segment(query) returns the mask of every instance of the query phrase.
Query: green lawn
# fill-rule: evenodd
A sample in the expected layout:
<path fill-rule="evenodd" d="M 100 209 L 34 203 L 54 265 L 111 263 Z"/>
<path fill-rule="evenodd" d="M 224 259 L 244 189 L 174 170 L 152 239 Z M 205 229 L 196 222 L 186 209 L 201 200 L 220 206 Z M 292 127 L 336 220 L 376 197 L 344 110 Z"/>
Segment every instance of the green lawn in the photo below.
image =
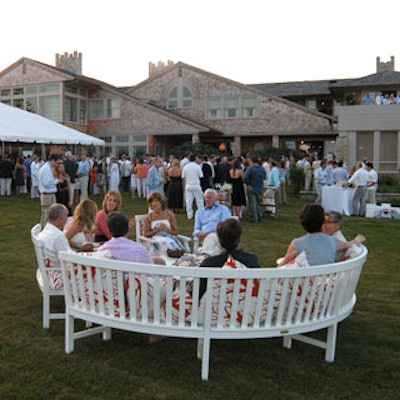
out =
<path fill-rule="evenodd" d="M 41 295 L 35 280 L 36 265 L 30 237 L 30 227 L 40 219 L 40 201 L 26 198 L 0 198 L 0 241 L 1 245 L 0 286 L 0 399 L 36 400 L 55 399 L 391 399 L 398 399 L 400 395 L 400 306 L 399 302 L 400 274 L 400 259 L 398 247 L 400 222 L 350 217 L 345 218 L 344 234 L 351 239 L 357 232 L 366 235 L 369 256 L 360 280 L 357 305 L 352 315 L 339 325 L 336 360 L 332 365 L 325 362 L 323 350 L 296 342 L 291 350 L 283 349 L 281 339 L 212 341 L 209 382 L 202 382 L 200 378 L 200 363 L 196 357 L 196 340 L 168 338 L 154 345 L 148 345 L 147 336 L 113 330 L 113 341 L 103 343 L 99 336 L 83 339 L 75 343 L 75 352 L 69 355 L 64 354 L 64 321 L 52 321 L 50 330 L 41 329 Z M 279 209 L 277 219 L 258 224 L 244 223 L 243 247 L 258 254 L 264 266 L 274 266 L 275 259 L 282 255 L 291 239 L 303 234 L 298 218 L 298 212 L 304 201 L 290 197 L 290 204 Z M 143 200 L 132 200 L 128 194 L 124 194 L 123 210 L 131 217 L 136 213 L 146 213 L 147 207 Z M 193 228 L 193 221 L 187 221 L 183 214 L 177 214 L 178 221 L 182 234 L 190 234 Z M 62 311 L 62 298 L 53 305 Z M 100 197 L 93 197 L 100 206 Z"/>

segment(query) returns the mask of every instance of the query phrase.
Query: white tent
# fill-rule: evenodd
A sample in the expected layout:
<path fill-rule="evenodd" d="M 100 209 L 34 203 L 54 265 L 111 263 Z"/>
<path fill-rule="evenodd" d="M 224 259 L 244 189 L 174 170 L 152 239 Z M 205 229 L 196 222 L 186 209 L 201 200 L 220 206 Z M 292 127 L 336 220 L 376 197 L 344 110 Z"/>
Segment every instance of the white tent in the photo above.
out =
<path fill-rule="evenodd" d="M 91 136 L 48 119 L 33 113 L 25 111 L 15 107 L 0 103 L 0 142 L 7 142 L 35 143 L 48 144 L 75 144 L 102 146 L 106 145 L 104 141 L 95 137 Z"/>

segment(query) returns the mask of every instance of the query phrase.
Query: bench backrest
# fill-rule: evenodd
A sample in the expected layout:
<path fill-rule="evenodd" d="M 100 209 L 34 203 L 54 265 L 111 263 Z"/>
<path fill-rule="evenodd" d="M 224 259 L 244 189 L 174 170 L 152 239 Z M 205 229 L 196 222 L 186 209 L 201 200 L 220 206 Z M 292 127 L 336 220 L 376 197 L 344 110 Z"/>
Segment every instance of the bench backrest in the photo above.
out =
<path fill-rule="evenodd" d="M 174 328 L 220 330 L 237 328 L 244 329 L 263 329 L 267 327 L 278 332 L 298 326 L 342 319 L 351 313 L 356 301 L 355 292 L 362 269 L 367 257 L 367 250 L 364 246 L 362 253 L 354 259 L 334 264 L 297 269 L 281 269 L 273 268 L 229 270 L 214 268 L 171 267 L 127 262 L 105 259 L 73 253 L 60 252 L 66 303 L 66 307 L 71 307 L 81 311 L 120 321 L 134 321 L 140 323 L 163 325 Z M 199 296 L 200 279 L 207 279 L 207 291 L 200 300 Z"/>

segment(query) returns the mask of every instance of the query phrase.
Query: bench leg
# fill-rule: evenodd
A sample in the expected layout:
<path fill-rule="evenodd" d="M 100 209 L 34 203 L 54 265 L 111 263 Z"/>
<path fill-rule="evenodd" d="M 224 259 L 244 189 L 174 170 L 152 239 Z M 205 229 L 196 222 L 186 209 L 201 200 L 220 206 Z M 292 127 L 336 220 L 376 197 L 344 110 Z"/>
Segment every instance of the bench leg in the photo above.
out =
<path fill-rule="evenodd" d="M 330 326 L 327 330 L 327 339 L 326 346 L 325 361 L 328 362 L 333 362 L 335 357 L 336 344 L 337 336 L 337 328 L 338 324 L 336 322 L 334 325 Z"/>
<path fill-rule="evenodd" d="M 43 308 L 42 313 L 43 311 L 42 322 L 42 327 L 48 329 L 50 326 L 50 296 L 46 294 L 42 294 Z"/>
<path fill-rule="evenodd" d="M 112 333 L 111 335 L 112 329 L 109 327 L 105 327 L 103 331 L 102 336 L 103 340 L 111 340 L 111 339 Z"/>
<path fill-rule="evenodd" d="M 284 336 L 283 339 L 283 347 L 289 349 L 291 349 L 292 348 L 292 344 L 293 340 L 291 336 Z"/>
<path fill-rule="evenodd" d="M 67 314 L 66 313 L 65 326 L 65 352 L 68 354 L 74 351 L 74 318 Z"/>
<path fill-rule="evenodd" d="M 200 339 L 198 340 L 203 342 L 202 345 L 202 369 L 201 374 L 202 380 L 206 381 L 208 380 L 209 372 L 209 368 L 210 348 L 210 339 L 209 338 L 205 339 Z"/>

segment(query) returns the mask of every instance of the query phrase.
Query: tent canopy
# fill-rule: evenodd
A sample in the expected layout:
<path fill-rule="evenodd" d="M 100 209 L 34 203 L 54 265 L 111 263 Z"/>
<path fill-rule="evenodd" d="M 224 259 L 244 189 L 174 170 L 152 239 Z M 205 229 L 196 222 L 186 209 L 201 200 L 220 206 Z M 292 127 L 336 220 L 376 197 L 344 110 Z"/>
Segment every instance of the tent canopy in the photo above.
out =
<path fill-rule="evenodd" d="M 106 145 L 104 141 L 95 137 L 88 135 L 38 115 L 15 107 L 0 103 L 0 141 L 5 142 L 18 142 L 33 143 L 56 144 L 75 144 L 102 146 Z"/>

